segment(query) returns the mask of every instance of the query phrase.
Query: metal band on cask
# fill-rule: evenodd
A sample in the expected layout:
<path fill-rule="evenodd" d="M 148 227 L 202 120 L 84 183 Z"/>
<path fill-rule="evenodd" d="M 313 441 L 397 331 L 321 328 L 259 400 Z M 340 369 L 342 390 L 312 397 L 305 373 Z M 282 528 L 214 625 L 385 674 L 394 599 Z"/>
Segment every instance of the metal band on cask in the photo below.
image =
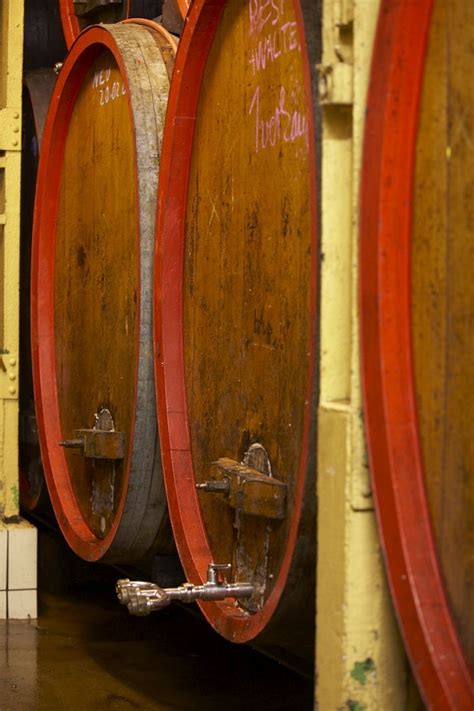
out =
<path fill-rule="evenodd" d="M 190 6 L 173 77 L 160 172 L 155 275 L 155 355 L 160 432 L 170 514 L 182 563 L 205 617 L 223 635 L 234 642 L 261 640 L 275 621 L 274 640 L 277 645 L 303 627 L 305 638 L 312 637 L 314 586 L 314 444 L 312 437 L 316 312 L 316 185 L 310 76 L 300 6 L 291 0 L 265 5 L 244 0 L 213 1 L 197 0 Z M 185 589 L 159 592 L 149 606 L 154 610 L 170 598 L 184 598 Z M 241 588 L 241 594 L 224 600 L 231 584 Z M 150 593 L 131 590 L 136 604 Z M 284 587 L 296 561 L 298 569 L 292 584 Z"/>
<path fill-rule="evenodd" d="M 474 444 L 471 425 L 474 393 L 474 301 L 473 262 L 474 88 L 474 6 L 461 0 L 423 0 L 413 3 L 384 0 L 381 5 L 368 99 L 361 205 L 360 295 L 365 409 L 368 445 L 379 521 L 392 591 L 410 660 L 428 708 L 441 710 L 474 708 L 472 665 L 474 661 Z"/>
<path fill-rule="evenodd" d="M 19 437 L 20 505 L 23 510 L 32 512 L 47 495 L 41 460 L 34 405 L 32 373 L 30 329 L 30 293 L 31 249 L 34 203 L 39 156 L 41 148 L 44 125 L 50 100 L 56 79 L 56 75 L 53 69 L 38 69 L 27 74 L 24 79 L 23 104 L 21 215 L 20 314 L 20 355 L 21 369 Z"/>
<path fill-rule="evenodd" d="M 76 41 L 59 75 L 46 124 L 39 170 L 34 227 L 32 269 L 32 337 L 34 388 L 42 455 L 49 491 L 60 526 L 71 547 L 84 559 L 133 562 L 154 551 L 167 552 L 171 544 L 162 477 L 155 405 L 151 330 L 153 253 L 157 184 L 162 133 L 169 89 L 171 47 L 167 33 L 137 24 L 90 27 Z"/>
<path fill-rule="evenodd" d="M 69 49 L 81 31 L 91 25 L 102 23 L 116 23 L 129 18 L 142 18 L 152 19 L 157 17 L 161 14 L 162 0 L 56 0 L 59 4 L 62 25 L 66 43 Z"/>

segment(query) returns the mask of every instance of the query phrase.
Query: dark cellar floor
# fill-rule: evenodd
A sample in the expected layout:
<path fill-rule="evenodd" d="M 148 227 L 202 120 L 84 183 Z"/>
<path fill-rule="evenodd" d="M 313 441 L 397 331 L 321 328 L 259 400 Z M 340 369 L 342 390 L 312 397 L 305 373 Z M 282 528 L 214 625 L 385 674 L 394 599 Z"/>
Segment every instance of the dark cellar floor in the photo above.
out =
<path fill-rule="evenodd" d="M 47 584 L 40 563 L 40 587 L 55 591 L 39 592 L 39 619 L 29 622 L 0 622 L 0 711 L 90 711 L 138 709 L 229 711 L 237 710 L 308 711 L 312 709 L 313 683 L 245 646 L 232 645 L 218 636 L 200 619 L 175 605 L 149 618 L 133 618 L 116 602 L 112 581 L 76 581 L 75 586 Z"/>

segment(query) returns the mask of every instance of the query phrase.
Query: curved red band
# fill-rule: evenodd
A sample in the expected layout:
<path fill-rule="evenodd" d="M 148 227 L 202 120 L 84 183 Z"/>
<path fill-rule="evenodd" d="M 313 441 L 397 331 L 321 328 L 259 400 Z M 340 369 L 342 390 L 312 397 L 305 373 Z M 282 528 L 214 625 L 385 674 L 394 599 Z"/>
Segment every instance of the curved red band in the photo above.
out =
<path fill-rule="evenodd" d="M 421 690 L 430 709 L 472 709 L 474 705 L 472 680 L 449 610 L 437 560 L 425 489 L 418 432 L 411 344 L 410 265 L 414 162 L 420 99 L 433 0 L 410 2 L 383 0 L 377 29 L 368 98 L 361 192 L 360 305 L 363 382 L 367 437 L 377 512 L 390 583 L 408 653 Z"/>

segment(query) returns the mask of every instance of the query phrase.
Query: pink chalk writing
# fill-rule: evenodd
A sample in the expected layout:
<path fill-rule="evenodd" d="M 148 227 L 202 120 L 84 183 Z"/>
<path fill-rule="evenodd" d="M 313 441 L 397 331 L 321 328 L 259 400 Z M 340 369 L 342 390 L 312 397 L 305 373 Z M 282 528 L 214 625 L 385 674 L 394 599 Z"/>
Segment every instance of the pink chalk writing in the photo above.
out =
<path fill-rule="evenodd" d="M 287 143 L 293 143 L 303 137 L 308 141 L 308 123 L 305 113 L 296 108 L 290 108 L 287 103 L 287 92 L 284 86 L 280 87 L 279 101 L 268 117 L 262 117 L 260 103 L 260 86 L 257 86 L 252 99 L 248 113 L 255 116 L 255 149 L 256 153 L 269 147 L 273 147 L 280 141 Z M 293 92 L 293 101 L 296 97 L 296 92 Z"/>
<path fill-rule="evenodd" d="M 270 22 L 273 26 L 277 25 L 284 11 L 284 4 L 285 0 L 249 0 L 249 9 L 250 31 L 251 34 L 259 34 L 266 25 Z"/>
<path fill-rule="evenodd" d="M 265 70 L 266 66 L 274 62 L 283 54 L 293 51 L 300 51 L 301 49 L 298 38 L 297 22 L 287 22 L 258 41 L 257 46 L 249 48 L 249 60 L 254 74 L 259 71 Z"/>

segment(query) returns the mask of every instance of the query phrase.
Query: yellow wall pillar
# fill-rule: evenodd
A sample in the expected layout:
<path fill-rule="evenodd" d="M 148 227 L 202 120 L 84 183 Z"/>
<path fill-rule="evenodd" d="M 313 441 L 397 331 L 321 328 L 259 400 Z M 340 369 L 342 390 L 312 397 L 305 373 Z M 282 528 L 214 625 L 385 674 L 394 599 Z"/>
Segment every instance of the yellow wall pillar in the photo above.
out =
<path fill-rule="evenodd" d="M 26 619 L 37 616 L 36 597 L 37 573 L 36 567 L 37 533 L 34 527 L 19 518 L 18 441 L 19 296 L 21 162 L 22 74 L 23 64 L 23 27 L 24 5 L 22 0 L 0 0 L 0 618 Z"/>
<path fill-rule="evenodd" d="M 0 516 L 8 519 L 19 515 L 18 455 L 18 364 L 19 342 L 19 281 L 21 133 L 22 66 L 23 56 L 23 3 L 19 0 L 0 0 Z"/>
<path fill-rule="evenodd" d="M 407 665 L 386 583 L 371 494 L 364 439 L 361 395 L 358 317 L 358 210 L 365 107 L 373 42 L 380 0 L 323 0 L 323 58 L 320 70 L 320 98 L 323 106 L 322 165 L 322 201 L 321 336 L 321 380 L 318 446 L 318 530 L 316 706 L 321 711 L 349 710 L 354 711 L 403 711 L 409 707 L 407 692 Z"/>

